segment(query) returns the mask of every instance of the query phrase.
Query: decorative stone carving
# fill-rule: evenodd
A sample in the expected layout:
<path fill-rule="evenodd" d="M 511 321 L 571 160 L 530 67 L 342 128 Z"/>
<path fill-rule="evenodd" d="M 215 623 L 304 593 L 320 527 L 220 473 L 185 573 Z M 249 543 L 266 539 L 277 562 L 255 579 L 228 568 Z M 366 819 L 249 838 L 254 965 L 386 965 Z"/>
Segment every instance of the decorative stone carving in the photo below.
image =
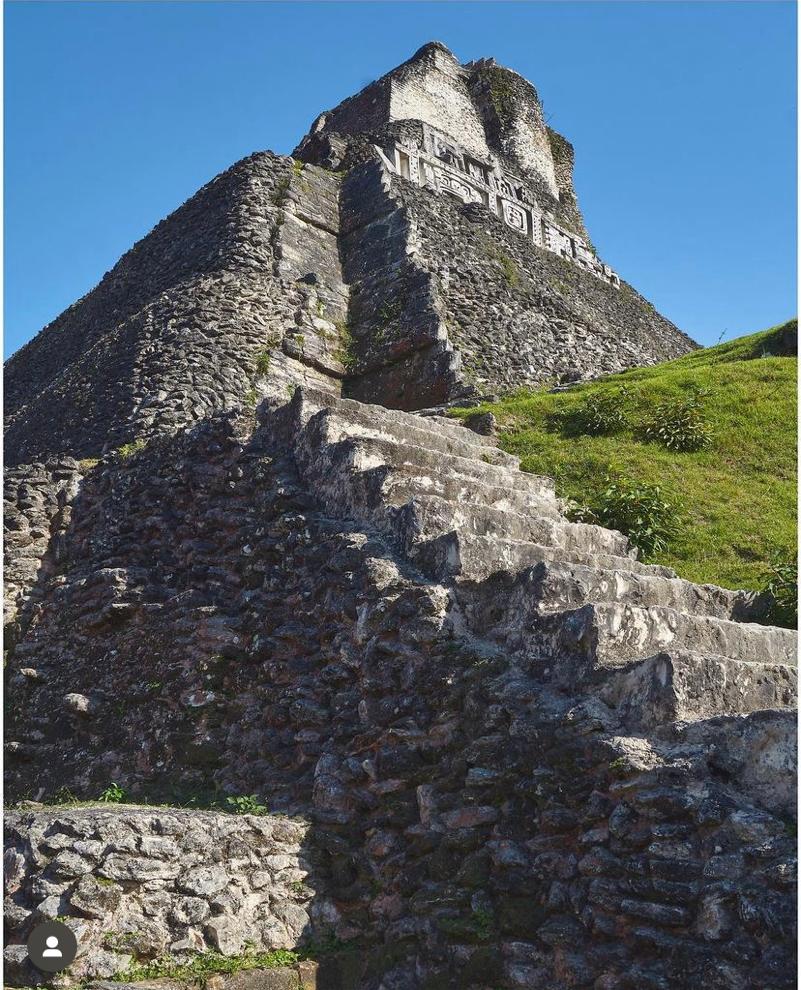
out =
<path fill-rule="evenodd" d="M 451 192 L 458 196 L 465 202 L 480 202 L 481 198 L 480 193 L 459 177 L 445 170 L 439 170 L 436 175 L 441 189 Z"/>
<path fill-rule="evenodd" d="M 478 163 L 468 160 L 467 163 L 467 169 L 469 176 L 485 185 L 487 182 L 487 173 L 485 168 Z"/>
<path fill-rule="evenodd" d="M 502 203 L 503 215 L 507 225 L 521 233 L 526 234 L 529 228 L 527 220 L 527 211 L 503 199 Z"/>
<path fill-rule="evenodd" d="M 430 186 L 434 191 L 451 193 L 466 203 L 482 203 L 500 216 L 507 225 L 540 246 L 578 265 L 617 289 L 621 281 L 611 268 L 600 261 L 585 242 L 577 235 L 560 227 L 550 214 L 541 214 L 526 207 L 537 207 L 537 200 L 532 191 L 518 180 L 505 174 L 490 162 L 484 163 L 466 154 L 450 137 L 424 125 L 424 147 L 432 149 L 429 153 L 416 146 L 395 147 L 395 171 L 416 184 Z"/>

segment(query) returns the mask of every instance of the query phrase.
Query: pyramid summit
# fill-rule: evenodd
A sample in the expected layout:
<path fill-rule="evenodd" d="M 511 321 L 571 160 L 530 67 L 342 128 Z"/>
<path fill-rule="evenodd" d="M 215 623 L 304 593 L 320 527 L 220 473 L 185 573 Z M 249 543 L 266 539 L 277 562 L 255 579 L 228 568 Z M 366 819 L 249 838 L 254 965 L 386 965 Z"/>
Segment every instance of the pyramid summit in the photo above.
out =
<path fill-rule="evenodd" d="M 342 164 L 355 137 L 370 135 L 385 146 L 391 169 L 430 188 L 447 190 L 467 202 L 484 203 L 514 228 L 531 237 L 535 243 L 562 251 L 559 234 L 567 234 L 586 249 L 586 232 L 572 185 L 573 150 L 568 142 L 545 124 L 541 103 L 532 84 L 489 58 L 462 66 L 444 44 L 432 42 L 422 47 L 412 58 L 332 110 L 320 115 L 294 154 L 319 157 L 321 164 Z M 535 208 L 536 216 L 518 206 L 518 213 L 509 209 L 521 203 Z M 565 250 L 564 257 L 577 257 L 572 251 Z M 542 223 L 550 228 L 542 236 Z M 599 274 L 613 278 L 601 268 Z"/>
<path fill-rule="evenodd" d="M 642 560 L 627 534 L 570 517 L 552 478 L 522 471 L 479 412 L 474 430 L 445 414 L 519 387 L 570 383 L 681 356 L 696 346 L 629 286 L 592 247 L 572 185 L 572 147 L 546 126 L 535 89 L 489 59 L 463 65 L 437 42 L 316 120 L 291 157 L 259 151 L 217 176 L 124 255 L 102 280 L 9 360 L 6 371 L 6 796 L 17 806 L 6 815 L 6 985 L 38 986 L 25 943 L 44 918 L 68 925 L 81 949 L 58 987 L 183 985 L 201 977 L 218 990 L 271 987 L 329 990 L 618 990 L 710 988 L 789 990 L 792 983 L 793 865 L 796 645 L 792 631 L 770 625 L 768 595 L 692 583 L 665 566 Z"/>

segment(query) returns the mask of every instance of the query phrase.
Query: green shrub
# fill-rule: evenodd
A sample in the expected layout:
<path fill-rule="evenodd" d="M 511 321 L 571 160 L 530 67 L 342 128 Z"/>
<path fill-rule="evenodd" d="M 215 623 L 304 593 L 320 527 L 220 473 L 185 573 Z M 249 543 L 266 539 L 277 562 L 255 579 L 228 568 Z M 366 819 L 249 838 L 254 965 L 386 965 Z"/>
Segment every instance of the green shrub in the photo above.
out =
<path fill-rule="evenodd" d="M 712 442 L 713 436 L 710 424 L 703 410 L 703 400 L 705 395 L 704 391 L 695 391 L 685 396 L 668 399 L 658 404 L 654 410 L 651 420 L 644 426 L 643 435 L 646 440 L 658 443 L 670 450 L 680 452 L 696 451 L 708 448 Z"/>
<path fill-rule="evenodd" d="M 98 801 L 106 803 L 122 803 L 125 799 L 126 795 L 124 789 L 120 787 L 117 783 L 113 782 L 100 794 Z"/>
<path fill-rule="evenodd" d="M 797 594 L 797 557 L 777 552 L 764 576 L 764 590 L 770 596 L 771 602 L 767 618 L 769 623 L 794 629 L 798 623 Z"/>
<path fill-rule="evenodd" d="M 580 506 L 574 503 L 568 506 L 568 516 L 574 521 L 596 523 L 607 528 L 618 530 L 628 537 L 645 557 L 664 552 L 678 529 L 677 509 L 664 495 L 660 486 L 639 482 L 623 477 L 607 477 L 605 486 L 590 498 L 588 506 Z"/>
<path fill-rule="evenodd" d="M 268 374 L 270 366 L 271 358 L 270 350 L 266 349 L 259 352 L 256 356 L 256 370 L 258 375 L 264 376 Z"/>
<path fill-rule="evenodd" d="M 290 177 L 287 175 L 279 179 L 269 197 L 272 203 L 276 206 L 280 208 L 286 201 L 290 185 Z"/>
<path fill-rule="evenodd" d="M 568 435 L 584 435 L 597 436 L 610 435 L 620 432 L 628 425 L 628 417 L 624 404 L 628 397 L 628 389 L 622 388 L 614 391 L 589 394 L 578 406 L 559 411 L 549 419 L 549 424 L 555 425 Z"/>
<path fill-rule="evenodd" d="M 333 353 L 334 357 L 341 362 L 347 372 L 353 371 L 357 359 L 355 345 L 355 340 L 346 321 L 342 320 L 335 322 L 337 332 L 338 344 Z"/>
<path fill-rule="evenodd" d="M 267 813 L 268 809 L 266 805 L 262 803 L 257 795 L 251 795 L 231 796 L 226 798 L 226 809 L 233 814 L 245 814 L 262 815 Z"/>

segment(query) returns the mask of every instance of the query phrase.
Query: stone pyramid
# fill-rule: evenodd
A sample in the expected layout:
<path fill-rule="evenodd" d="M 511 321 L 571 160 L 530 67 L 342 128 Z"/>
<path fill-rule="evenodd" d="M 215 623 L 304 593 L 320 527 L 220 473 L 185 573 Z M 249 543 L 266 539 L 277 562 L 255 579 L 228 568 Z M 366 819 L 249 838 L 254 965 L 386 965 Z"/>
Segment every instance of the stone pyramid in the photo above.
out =
<path fill-rule="evenodd" d="M 442 417 L 440 407 L 523 385 L 574 380 L 677 357 L 695 346 L 596 256 L 572 190 L 572 147 L 546 126 L 533 86 L 489 59 L 463 65 L 438 42 L 318 119 L 291 158 L 259 152 L 217 177 L 125 255 L 100 283 L 12 358 L 6 370 L 7 796 L 23 804 L 7 815 L 6 982 L 35 984 L 24 941 L 40 920 L 59 918 L 76 932 L 81 952 L 60 985 L 157 973 L 211 951 L 233 959 L 299 947 L 308 959 L 257 973 L 249 985 L 330 990 L 745 988 L 776 990 L 793 985 L 793 841 L 796 671 L 793 633 L 761 624 L 763 603 L 753 594 L 691 584 L 666 568 L 642 563 L 622 533 L 566 520 L 550 479 L 527 474 L 491 440 Z M 242 974 L 217 983 L 242 989 Z"/>

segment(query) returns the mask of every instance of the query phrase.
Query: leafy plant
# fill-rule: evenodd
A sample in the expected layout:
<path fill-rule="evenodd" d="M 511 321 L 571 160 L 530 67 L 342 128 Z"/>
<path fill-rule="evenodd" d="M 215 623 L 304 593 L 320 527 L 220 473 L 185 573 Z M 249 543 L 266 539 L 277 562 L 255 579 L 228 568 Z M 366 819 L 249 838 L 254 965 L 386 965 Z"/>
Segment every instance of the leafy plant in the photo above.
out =
<path fill-rule="evenodd" d="M 244 814 L 263 815 L 268 813 L 268 809 L 266 805 L 262 803 L 257 795 L 250 795 L 230 796 L 226 798 L 225 804 L 228 811 L 234 814 Z"/>
<path fill-rule="evenodd" d="M 621 756 L 617 758 L 609 763 L 609 769 L 612 774 L 617 777 L 622 778 L 631 772 L 632 768 L 631 764 L 627 758 Z"/>
<path fill-rule="evenodd" d="M 499 247 L 494 241 L 489 238 L 485 238 L 485 246 L 487 254 L 497 263 L 501 271 L 501 273 L 509 288 L 515 287 L 520 281 L 520 273 L 517 265 L 513 258 Z"/>
<path fill-rule="evenodd" d="M 99 796 L 98 800 L 105 803 L 120 803 L 124 801 L 126 796 L 125 790 L 116 783 L 112 782 Z"/>
<path fill-rule="evenodd" d="M 797 558 L 781 551 L 775 551 L 770 565 L 764 575 L 764 590 L 769 595 L 771 600 L 767 620 L 772 624 L 793 628 L 798 625 L 798 587 Z"/>
<path fill-rule="evenodd" d="M 483 940 L 487 940 L 492 936 L 495 929 L 495 919 L 492 912 L 484 908 L 477 908 L 473 910 L 473 917 L 477 935 Z"/>
<path fill-rule="evenodd" d="M 557 425 L 568 435 L 583 435 L 598 436 L 615 434 L 625 428 L 628 422 L 628 417 L 624 404 L 628 397 L 628 390 L 624 387 L 611 392 L 590 393 L 578 406 L 558 411 L 550 420 Z"/>
<path fill-rule="evenodd" d="M 271 359 L 271 355 L 270 350 L 266 349 L 259 352 L 256 356 L 256 373 L 262 376 L 266 375 L 269 371 Z"/>
<path fill-rule="evenodd" d="M 658 443 L 672 451 L 695 451 L 705 449 L 711 445 L 713 438 L 711 426 L 703 410 L 703 400 L 706 393 L 702 390 L 697 390 L 684 396 L 671 398 L 660 403 L 655 407 L 651 420 L 644 426 L 643 435 L 646 440 Z"/>
<path fill-rule="evenodd" d="M 504 279 L 509 287 L 513 287 L 518 284 L 520 278 L 517 266 L 513 259 L 503 252 L 499 252 L 497 260 L 502 272 Z"/>
<path fill-rule="evenodd" d="M 387 300 L 383 302 L 378 311 L 377 316 L 381 323 L 385 325 L 398 319 L 402 312 L 402 303 L 397 300 Z"/>
<path fill-rule="evenodd" d="M 335 326 L 337 331 L 339 343 L 338 347 L 334 350 L 334 357 L 341 362 L 347 371 L 351 371 L 356 363 L 355 344 L 354 338 L 346 321 L 342 320 L 336 322 Z"/>
<path fill-rule="evenodd" d="M 272 203 L 279 208 L 285 203 L 289 189 L 291 178 L 287 175 L 279 179 L 269 197 Z"/>
<path fill-rule="evenodd" d="M 504 126 L 509 126 L 514 118 L 516 105 L 514 88 L 511 83 L 511 72 L 499 66 L 483 69 L 483 74 L 488 85 L 491 102 L 499 119 Z"/>
<path fill-rule="evenodd" d="M 103 943 L 104 948 L 114 952 L 123 952 L 132 950 L 139 936 L 139 932 L 104 932 Z"/>
<path fill-rule="evenodd" d="M 624 533 L 645 557 L 666 551 L 678 528 L 676 507 L 666 499 L 660 486 L 637 481 L 623 477 L 606 477 L 604 487 L 596 494 L 591 496 L 589 505 L 581 506 L 574 503 L 568 506 L 568 514 L 573 521 L 592 522 Z"/>

